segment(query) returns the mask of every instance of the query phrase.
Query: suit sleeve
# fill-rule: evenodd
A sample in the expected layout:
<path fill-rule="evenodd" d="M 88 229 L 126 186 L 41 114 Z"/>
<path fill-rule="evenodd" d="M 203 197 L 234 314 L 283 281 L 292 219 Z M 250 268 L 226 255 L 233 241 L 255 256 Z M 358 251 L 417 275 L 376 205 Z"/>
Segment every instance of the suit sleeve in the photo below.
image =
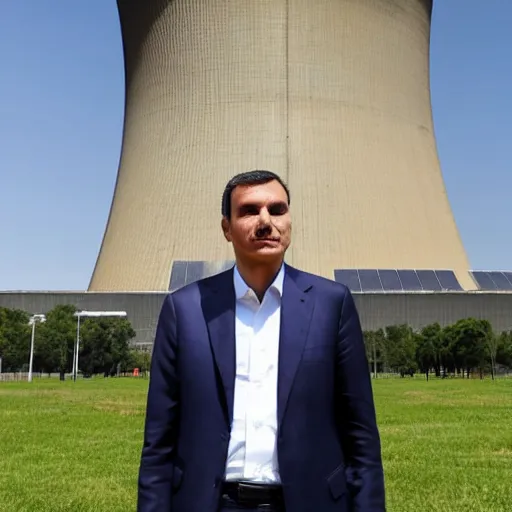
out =
<path fill-rule="evenodd" d="M 377 424 L 370 376 L 359 317 L 350 291 L 346 289 L 342 305 L 338 339 L 337 358 L 337 408 L 336 413 L 341 440 L 345 456 L 347 483 L 353 505 L 352 512 L 385 512 L 385 495 L 380 440 Z"/>
<path fill-rule="evenodd" d="M 158 321 L 151 364 L 150 382 L 147 400 L 144 440 L 140 463 L 138 487 L 138 512 L 152 512 L 171 511 L 173 464 L 178 417 L 179 395 L 179 384 L 176 360 L 178 347 L 177 336 L 176 316 L 172 296 L 168 295 L 164 301 Z"/>

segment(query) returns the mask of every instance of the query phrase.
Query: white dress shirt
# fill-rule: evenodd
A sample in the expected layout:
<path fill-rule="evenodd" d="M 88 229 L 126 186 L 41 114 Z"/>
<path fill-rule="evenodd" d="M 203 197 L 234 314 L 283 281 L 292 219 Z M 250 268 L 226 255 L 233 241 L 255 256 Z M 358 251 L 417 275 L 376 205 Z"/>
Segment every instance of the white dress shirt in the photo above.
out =
<path fill-rule="evenodd" d="M 233 419 L 225 476 L 227 481 L 250 481 L 272 483 L 280 483 L 276 446 L 277 426 L 277 399 L 278 365 L 281 305 L 284 277 L 284 266 L 282 266 L 273 283 L 267 290 L 261 304 L 253 290 L 248 287 L 235 266 L 234 273 L 234 283 L 236 298 L 236 377 L 235 381 Z"/>

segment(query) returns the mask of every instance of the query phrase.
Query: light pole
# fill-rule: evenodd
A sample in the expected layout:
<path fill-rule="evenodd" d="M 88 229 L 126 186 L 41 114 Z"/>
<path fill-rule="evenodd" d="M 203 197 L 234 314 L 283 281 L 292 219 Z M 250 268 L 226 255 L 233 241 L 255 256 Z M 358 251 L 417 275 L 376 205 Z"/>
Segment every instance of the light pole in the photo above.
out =
<path fill-rule="evenodd" d="M 77 311 L 74 316 L 77 317 L 77 329 L 76 344 L 74 348 L 73 365 L 73 379 L 76 383 L 78 371 L 79 350 L 80 336 L 80 319 L 83 317 L 126 317 L 127 313 L 124 311 Z"/>
<path fill-rule="evenodd" d="M 29 318 L 29 323 L 32 327 L 31 341 L 29 361 L 29 367 L 28 382 L 32 382 L 33 370 L 34 343 L 35 337 L 35 330 L 37 321 L 42 323 L 46 321 L 46 318 L 44 314 L 34 314 Z"/>

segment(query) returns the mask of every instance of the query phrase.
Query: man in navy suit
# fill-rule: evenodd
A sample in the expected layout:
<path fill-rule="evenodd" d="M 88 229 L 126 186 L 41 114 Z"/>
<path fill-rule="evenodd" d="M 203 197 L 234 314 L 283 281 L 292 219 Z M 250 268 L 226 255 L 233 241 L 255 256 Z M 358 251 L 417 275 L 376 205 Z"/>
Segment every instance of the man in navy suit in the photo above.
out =
<path fill-rule="evenodd" d="M 283 263 L 291 238 L 290 194 L 286 186 L 276 174 L 266 171 L 254 171 L 234 176 L 225 187 L 222 203 L 222 228 L 226 239 L 233 244 L 236 261 L 235 268 L 187 286 L 166 297 L 161 311 L 153 351 L 144 440 L 139 475 L 138 512 L 228 512 L 233 510 L 287 512 L 385 512 L 383 467 L 370 378 L 359 319 L 352 296 L 346 286 L 298 270 Z"/>

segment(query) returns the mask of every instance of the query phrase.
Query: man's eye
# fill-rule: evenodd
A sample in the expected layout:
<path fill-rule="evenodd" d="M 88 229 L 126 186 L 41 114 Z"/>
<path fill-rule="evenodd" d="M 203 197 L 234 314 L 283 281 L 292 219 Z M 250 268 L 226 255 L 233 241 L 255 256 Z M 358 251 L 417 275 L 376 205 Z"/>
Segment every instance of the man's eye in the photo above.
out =
<path fill-rule="evenodd" d="M 257 208 L 255 207 L 248 206 L 241 209 L 241 214 L 242 216 L 247 215 L 256 215 L 259 213 Z"/>
<path fill-rule="evenodd" d="M 270 208 L 269 211 L 270 215 L 277 216 L 282 215 L 286 213 L 288 209 L 286 205 L 282 204 L 280 205 L 276 205 Z"/>

